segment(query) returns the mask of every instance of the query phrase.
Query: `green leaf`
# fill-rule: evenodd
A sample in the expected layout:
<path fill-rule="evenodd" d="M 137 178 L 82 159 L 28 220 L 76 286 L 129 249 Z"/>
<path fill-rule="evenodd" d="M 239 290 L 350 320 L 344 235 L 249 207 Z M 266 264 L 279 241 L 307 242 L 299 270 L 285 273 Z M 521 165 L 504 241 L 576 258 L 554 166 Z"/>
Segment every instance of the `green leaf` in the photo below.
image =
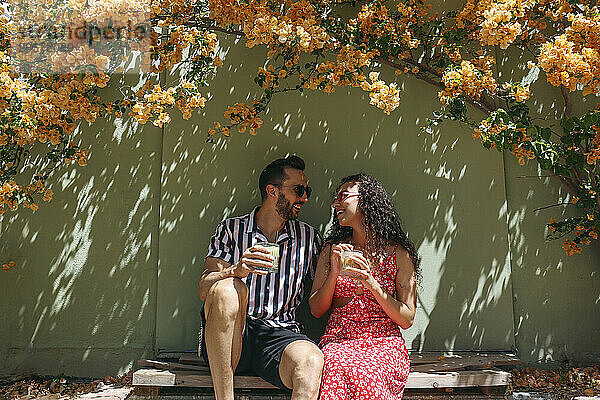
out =
<path fill-rule="evenodd" d="M 560 141 L 565 144 L 568 145 L 572 145 L 573 143 L 573 141 L 571 137 L 569 136 L 561 136 Z"/>
<path fill-rule="evenodd" d="M 551 130 L 548 128 L 542 128 L 540 135 L 543 139 L 548 140 L 550 139 L 551 134 Z"/>
<path fill-rule="evenodd" d="M 582 119 L 582 127 L 586 130 L 590 129 L 591 125 L 593 124 L 592 117 L 590 114 L 586 114 Z"/>
<path fill-rule="evenodd" d="M 575 125 L 572 118 L 566 118 L 561 121 L 561 126 L 562 126 L 565 133 L 569 133 L 573 130 Z"/>

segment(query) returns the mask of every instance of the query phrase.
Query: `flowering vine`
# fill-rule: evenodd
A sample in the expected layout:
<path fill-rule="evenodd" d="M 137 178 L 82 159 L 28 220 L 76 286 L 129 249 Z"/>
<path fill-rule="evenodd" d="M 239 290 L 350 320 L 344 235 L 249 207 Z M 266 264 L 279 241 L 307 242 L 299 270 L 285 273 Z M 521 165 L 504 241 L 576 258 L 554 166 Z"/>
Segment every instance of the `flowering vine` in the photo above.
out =
<path fill-rule="evenodd" d="M 338 87 L 350 87 L 368 92 L 369 104 L 389 114 L 401 105 L 401 87 L 395 79 L 415 78 L 439 88 L 440 109 L 425 126 L 426 130 L 446 119 L 460 120 L 472 129 L 472 136 L 486 148 L 512 152 L 521 165 L 532 159 L 564 185 L 573 199 L 568 205 L 581 209 L 581 216 L 548 223 L 548 239 L 562 237 L 567 254 L 581 253 L 582 245 L 599 242 L 600 221 L 599 178 L 598 168 L 600 157 L 599 112 L 594 106 L 581 116 L 572 116 L 569 93 L 580 90 L 584 96 L 600 94 L 600 10 L 595 0 L 466 0 L 460 9 L 442 13 L 423 0 L 403 0 L 394 5 L 380 1 L 279 0 L 49 0 L 33 5 L 14 0 L 8 7 L 9 17 L 0 17 L 0 214 L 21 206 L 36 210 L 40 201 L 51 201 L 53 193 L 47 185 L 54 169 L 86 164 L 91 155 L 78 135 L 78 124 L 84 121 L 90 123 L 107 114 L 161 127 L 170 122 L 172 109 L 178 109 L 186 120 L 208 103 L 203 94 L 211 75 L 225 62 L 218 55 L 218 35 L 232 35 L 249 48 L 263 47 L 267 56 L 253 78 L 257 86 L 256 98 L 246 103 L 233 101 L 224 113 L 224 121 L 216 121 L 206 128 L 208 141 L 216 135 L 257 134 L 263 123 L 261 116 L 272 100 L 289 91 L 319 90 L 331 94 Z M 565 116 L 559 127 L 540 122 L 529 110 L 530 88 L 518 82 L 503 81 L 497 72 L 496 52 L 513 47 L 521 49 L 531 57 L 523 72 L 539 67 L 549 85 L 560 87 L 565 101 Z M 137 62 L 142 73 L 139 88 L 121 88 L 123 98 L 107 100 L 103 90 L 133 62 Z M 176 68 L 181 79 L 169 88 L 160 83 L 160 74 Z M 35 144 L 46 146 L 44 157 L 36 157 L 32 150 Z M 394 71 L 392 82 L 379 78 L 386 69 Z M 22 34 L 33 31 L 42 32 L 34 38 Z M 59 30 L 46 28 L 48 20 Z"/>

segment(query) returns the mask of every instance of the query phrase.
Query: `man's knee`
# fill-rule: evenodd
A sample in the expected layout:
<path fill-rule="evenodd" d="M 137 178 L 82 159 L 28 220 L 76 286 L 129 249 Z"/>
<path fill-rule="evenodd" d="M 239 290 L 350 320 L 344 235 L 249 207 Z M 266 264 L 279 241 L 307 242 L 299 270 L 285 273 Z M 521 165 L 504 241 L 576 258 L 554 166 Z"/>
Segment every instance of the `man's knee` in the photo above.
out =
<path fill-rule="evenodd" d="M 280 365 L 280 372 L 284 379 L 284 371 L 289 372 L 289 378 L 285 379 L 284 384 L 288 385 L 285 381 L 289 379 L 292 385 L 299 384 L 318 387 L 324 363 L 324 356 L 320 349 L 313 343 L 306 341 L 297 341 L 290 344 L 284 352 L 282 359 L 286 364 L 282 369 Z"/>
<path fill-rule="evenodd" d="M 227 278 L 214 283 L 208 291 L 204 308 L 206 318 L 208 319 L 210 315 L 216 313 L 223 317 L 233 317 L 238 316 L 242 309 L 245 311 L 248 299 L 248 287 L 238 278 Z"/>
<path fill-rule="evenodd" d="M 301 374 L 305 376 L 309 375 L 313 376 L 320 376 L 323 368 L 324 362 L 324 357 L 322 352 L 315 346 L 315 348 L 299 360 L 295 367 L 295 371 L 297 374 Z"/>

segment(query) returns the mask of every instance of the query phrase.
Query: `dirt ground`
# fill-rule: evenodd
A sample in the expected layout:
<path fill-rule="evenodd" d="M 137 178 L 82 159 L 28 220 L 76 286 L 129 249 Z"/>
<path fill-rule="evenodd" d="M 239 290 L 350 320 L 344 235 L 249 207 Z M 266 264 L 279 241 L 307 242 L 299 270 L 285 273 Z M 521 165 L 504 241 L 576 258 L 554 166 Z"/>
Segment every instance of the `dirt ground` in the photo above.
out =
<path fill-rule="evenodd" d="M 600 364 L 581 368 L 563 368 L 555 370 L 544 370 L 529 367 L 511 370 L 512 382 L 505 393 L 493 393 L 486 395 L 476 390 L 465 390 L 439 389 L 435 392 L 413 391 L 407 391 L 404 397 L 406 400 L 419 399 L 462 399 L 505 398 L 506 393 L 519 392 L 539 392 L 553 394 L 556 399 L 571 399 L 577 396 L 600 396 Z M 97 392 L 108 385 L 117 386 L 130 386 L 133 370 L 119 377 L 108 376 L 103 379 L 99 379 L 64 377 L 30 377 L 0 384 L 0 400 L 52 400 L 73 399 L 85 393 Z"/>
<path fill-rule="evenodd" d="M 0 400 L 44 400 L 73 399 L 83 394 L 99 391 L 108 385 L 124 386 L 131 385 L 133 372 L 131 371 L 119 377 L 106 376 L 104 379 L 99 379 L 68 377 L 44 377 L 36 376 L 15 380 L 10 382 L 0 383 Z"/>

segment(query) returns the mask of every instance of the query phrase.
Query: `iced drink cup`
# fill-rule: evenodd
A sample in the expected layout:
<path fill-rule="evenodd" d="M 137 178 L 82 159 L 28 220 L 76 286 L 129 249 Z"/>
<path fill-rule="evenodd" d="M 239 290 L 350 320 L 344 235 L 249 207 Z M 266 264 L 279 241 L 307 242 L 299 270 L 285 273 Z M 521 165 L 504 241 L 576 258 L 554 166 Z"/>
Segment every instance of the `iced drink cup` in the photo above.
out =
<path fill-rule="evenodd" d="M 349 257 L 353 255 L 358 255 L 362 256 L 362 252 L 354 250 L 345 250 L 341 252 L 341 263 L 340 276 L 351 276 L 352 274 L 346 270 L 350 268 L 360 269 L 360 267 L 354 260 Z"/>
<path fill-rule="evenodd" d="M 267 248 L 268 252 L 274 259 L 272 263 L 273 267 L 254 267 L 257 269 L 264 270 L 273 273 L 278 272 L 279 268 L 279 245 L 275 243 L 261 242 L 256 244 Z"/>

